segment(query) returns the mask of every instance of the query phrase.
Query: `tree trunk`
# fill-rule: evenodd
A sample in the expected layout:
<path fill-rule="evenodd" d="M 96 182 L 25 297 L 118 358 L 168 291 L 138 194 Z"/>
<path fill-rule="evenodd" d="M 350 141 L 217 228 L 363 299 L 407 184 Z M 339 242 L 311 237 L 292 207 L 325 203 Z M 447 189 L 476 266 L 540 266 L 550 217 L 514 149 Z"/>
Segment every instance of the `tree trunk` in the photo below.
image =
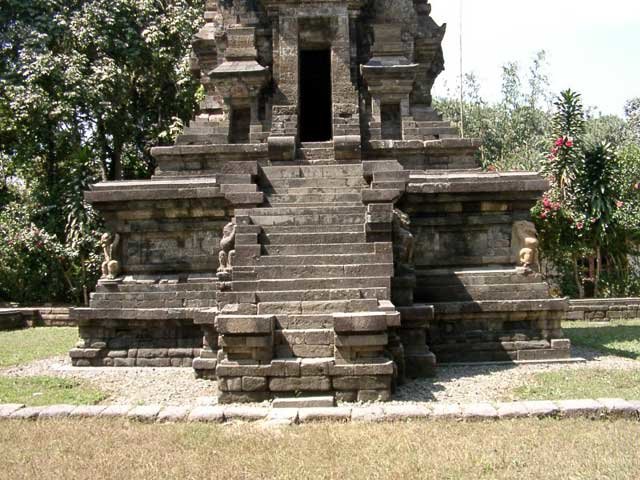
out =
<path fill-rule="evenodd" d="M 584 286 L 580 277 L 578 265 L 578 258 L 574 256 L 572 259 L 574 274 L 574 278 L 579 294 L 579 298 L 582 299 L 585 297 Z"/>
<path fill-rule="evenodd" d="M 601 247 L 598 245 L 596 248 L 596 255 L 597 257 L 596 262 L 596 266 L 594 278 L 594 298 L 599 298 L 599 283 L 601 272 L 602 256 Z"/>

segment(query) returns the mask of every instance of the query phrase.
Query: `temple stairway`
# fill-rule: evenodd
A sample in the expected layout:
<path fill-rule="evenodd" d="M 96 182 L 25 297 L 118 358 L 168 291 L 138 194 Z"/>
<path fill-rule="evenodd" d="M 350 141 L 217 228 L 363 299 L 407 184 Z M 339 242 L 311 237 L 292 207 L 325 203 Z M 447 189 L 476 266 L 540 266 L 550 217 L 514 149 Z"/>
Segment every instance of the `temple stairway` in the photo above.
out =
<path fill-rule="evenodd" d="M 257 307 L 254 315 L 219 315 L 223 322 L 256 319 L 263 322 L 273 321 L 273 344 L 270 358 L 269 347 L 264 347 L 259 355 L 251 353 L 253 359 L 272 366 L 283 362 L 299 374 L 270 379 L 264 385 L 272 395 L 315 394 L 333 391 L 343 400 L 388 399 L 393 365 L 384 355 L 388 340 L 387 326 L 399 324 L 399 314 L 390 301 L 390 285 L 393 274 L 393 254 L 391 242 L 368 242 L 365 225 L 367 209 L 362 200 L 362 190 L 370 188 L 364 177 L 362 164 L 336 165 L 307 165 L 262 167 L 259 187 L 265 194 L 265 204 L 259 208 L 236 210 L 237 249 L 232 283 L 234 295 L 250 294 Z M 246 255 L 239 244 L 244 244 L 243 232 L 257 232 L 258 255 Z M 217 364 L 223 366 L 247 356 L 249 349 L 241 349 L 239 357 L 228 349 Z M 229 401 L 237 400 L 240 393 L 223 380 L 222 388 L 227 388 Z M 233 332 L 221 331 L 223 352 L 225 336 L 233 336 Z"/>

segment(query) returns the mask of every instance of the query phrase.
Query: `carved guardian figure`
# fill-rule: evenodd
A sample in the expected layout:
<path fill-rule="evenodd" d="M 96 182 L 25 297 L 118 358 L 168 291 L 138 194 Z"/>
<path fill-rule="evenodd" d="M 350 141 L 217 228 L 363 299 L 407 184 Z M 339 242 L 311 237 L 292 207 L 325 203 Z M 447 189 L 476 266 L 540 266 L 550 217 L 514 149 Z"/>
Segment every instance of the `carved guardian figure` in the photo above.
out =
<path fill-rule="evenodd" d="M 218 273 L 227 273 L 231 272 L 233 265 L 233 261 L 235 254 L 235 239 L 236 227 L 234 223 L 230 222 L 223 228 L 223 236 L 220 243 L 220 247 L 221 249 L 218 255 L 219 261 Z"/>
<path fill-rule="evenodd" d="M 120 266 L 118 261 L 114 258 L 120 239 L 119 234 L 112 235 L 112 234 L 106 231 L 101 237 L 100 243 L 103 249 L 104 259 L 101 266 L 102 272 L 102 278 L 115 279 L 120 272 Z"/>
<path fill-rule="evenodd" d="M 534 223 L 527 221 L 519 221 L 514 223 L 512 234 L 512 247 L 519 265 L 530 271 L 538 271 L 538 242 L 536 229 Z"/>

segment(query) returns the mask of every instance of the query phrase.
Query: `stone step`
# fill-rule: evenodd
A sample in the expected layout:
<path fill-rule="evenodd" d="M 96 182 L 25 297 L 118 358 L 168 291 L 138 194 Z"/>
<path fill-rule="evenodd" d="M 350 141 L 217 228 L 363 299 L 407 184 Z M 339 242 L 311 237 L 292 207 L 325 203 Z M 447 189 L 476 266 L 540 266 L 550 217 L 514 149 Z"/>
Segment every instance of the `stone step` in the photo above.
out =
<path fill-rule="evenodd" d="M 234 281 L 234 291 L 242 292 L 251 291 L 266 292 L 303 290 L 307 291 L 320 290 L 338 290 L 360 289 L 379 288 L 390 289 L 390 276 L 383 276 L 381 277 L 351 277 L 329 278 L 307 278 L 303 279 L 295 278 L 292 279 L 282 278 L 267 280 L 251 281 Z"/>
<path fill-rule="evenodd" d="M 544 282 L 540 274 L 524 274 L 520 273 L 514 268 L 506 268 L 504 269 L 486 270 L 482 269 L 478 270 L 466 270 L 454 271 L 446 269 L 442 270 L 421 271 L 417 273 L 419 280 L 421 286 L 433 285 L 437 286 L 452 285 L 491 285 L 516 284 L 534 284 Z"/>
<path fill-rule="evenodd" d="M 280 203 L 274 202 L 268 202 L 267 207 L 280 208 L 297 207 L 312 208 L 316 207 L 321 208 L 326 211 L 327 208 L 338 207 L 360 207 L 363 205 L 361 201 L 356 202 L 315 202 L 317 203 L 309 202 Z"/>
<path fill-rule="evenodd" d="M 326 313 L 322 314 L 279 314 L 275 315 L 276 327 L 278 329 L 322 329 L 333 328 L 333 313 Z"/>
<path fill-rule="evenodd" d="M 296 216 L 298 215 L 249 215 L 254 224 L 264 226 L 275 226 L 314 225 L 324 225 L 328 231 L 331 231 L 331 226 L 336 225 L 364 225 L 365 220 L 364 213 L 351 214 L 347 215 L 340 215 L 329 213 L 325 214 L 305 215 Z"/>
<path fill-rule="evenodd" d="M 339 289 L 292 290 L 270 291 L 257 291 L 256 295 L 258 302 L 276 302 L 329 301 L 340 300 L 363 299 L 372 299 L 385 300 L 389 299 L 389 288 L 379 287 L 377 288 L 361 288 Z"/>
<path fill-rule="evenodd" d="M 348 312 L 371 311 L 376 311 L 378 307 L 378 300 L 374 298 L 369 299 L 330 300 L 324 301 L 295 301 L 273 302 L 262 302 L 258 304 L 258 315 L 293 315 L 316 314 L 328 314 Z"/>
<path fill-rule="evenodd" d="M 321 207 L 298 206 L 290 207 L 267 207 L 247 209 L 237 209 L 234 214 L 237 216 L 308 216 L 323 214 L 322 215 L 332 214 L 339 215 L 346 215 L 355 214 L 364 215 L 367 209 L 363 205 L 346 207 L 331 204 Z"/>
<path fill-rule="evenodd" d="M 307 165 L 262 167 L 262 172 L 263 176 L 270 180 L 280 179 L 301 178 L 330 178 L 353 177 L 361 177 L 363 172 L 362 164 L 335 164 L 333 165 Z"/>
<path fill-rule="evenodd" d="M 363 227 L 358 231 L 333 231 L 335 227 L 330 228 L 326 228 L 326 232 L 300 233 L 269 233 L 261 237 L 261 243 L 269 245 L 311 244 L 352 243 L 364 243 L 366 240 L 366 235 Z"/>
<path fill-rule="evenodd" d="M 297 226 L 269 225 L 262 225 L 262 230 L 266 235 L 292 233 L 290 234 L 298 233 L 302 234 L 313 233 L 341 233 L 345 232 L 358 233 L 364 233 L 364 225 L 332 225 L 329 231 L 325 225 L 301 225 Z M 316 239 L 314 243 L 318 240 Z"/>
<path fill-rule="evenodd" d="M 548 285 L 544 283 L 528 284 L 506 284 L 488 285 L 447 285 L 439 286 L 435 285 L 419 286 L 419 296 L 429 301 L 437 302 L 479 300 L 519 300 L 543 299 L 549 297 L 549 289 Z"/>
<path fill-rule="evenodd" d="M 313 278 L 363 277 L 393 276 L 393 263 L 379 263 L 377 264 L 331 265 L 278 266 L 258 266 L 254 267 L 258 280 L 266 279 L 287 278 L 291 279 L 296 278 L 304 279 Z M 234 277 L 239 274 L 234 272 Z M 243 279 L 240 274 L 239 280 Z"/>
<path fill-rule="evenodd" d="M 362 176 L 345 176 L 334 178 L 319 178 L 315 177 L 307 178 L 270 179 L 265 187 L 269 186 L 277 191 L 278 190 L 296 188 L 338 188 L 357 187 L 366 188 L 367 184 Z M 239 183 L 249 183 L 247 182 L 236 182 Z"/>
<path fill-rule="evenodd" d="M 267 266 L 282 266 L 297 265 L 301 266 L 312 265 L 339 265 L 370 264 L 379 263 L 383 261 L 392 262 L 393 258 L 392 253 L 388 252 L 386 255 L 378 253 L 366 254 L 335 254 L 305 255 L 272 255 L 262 256 L 256 259 L 256 265 Z M 237 265 L 242 265 L 242 263 L 237 263 Z"/>
<path fill-rule="evenodd" d="M 264 245 L 263 252 L 268 255 L 302 255 L 306 254 L 311 255 L 324 254 L 328 255 L 339 254 L 370 254 L 375 253 L 375 243 L 357 243 L 351 244 L 337 243 L 335 244 L 293 245 Z"/>
<path fill-rule="evenodd" d="M 320 186 L 318 187 L 297 187 L 273 189 L 265 191 L 266 195 L 276 194 L 280 194 L 304 196 L 314 194 L 360 194 L 363 190 L 368 188 L 368 186 L 337 187 L 324 186 Z"/>
<path fill-rule="evenodd" d="M 299 148 L 296 153 L 297 158 L 303 160 L 319 160 L 330 159 L 334 157 L 334 148 Z"/>
<path fill-rule="evenodd" d="M 333 148 L 334 144 L 332 140 L 327 140 L 329 141 L 311 142 L 300 142 L 299 147 L 300 148 Z"/>
<path fill-rule="evenodd" d="M 361 203 L 362 198 L 360 193 L 329 193 L 327 194 L 314 194 L 302 195 L 280 194 L 267 195 L 266 201 L 271 204 L 299 204 L 304 205 L 308 203 L 334 203 L 339 204 L 343 203 L 356 202 Z"/>

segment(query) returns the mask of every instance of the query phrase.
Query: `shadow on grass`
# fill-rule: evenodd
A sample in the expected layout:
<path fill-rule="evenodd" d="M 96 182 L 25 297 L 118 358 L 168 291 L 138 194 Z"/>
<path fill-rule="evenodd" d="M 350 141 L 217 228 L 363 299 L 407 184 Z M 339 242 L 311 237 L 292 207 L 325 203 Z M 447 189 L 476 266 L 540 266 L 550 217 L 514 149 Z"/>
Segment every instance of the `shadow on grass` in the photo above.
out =
<path fill-rule="evenodd" d="M 634 359 L 640 359 L 640 322 L 636 325 L 625 325 L 621 324 L 608 326 L 565 326 L 564 331 L 566 337 L 570 339 L 573 345 L 591 348 L 607 354 Z"/>

